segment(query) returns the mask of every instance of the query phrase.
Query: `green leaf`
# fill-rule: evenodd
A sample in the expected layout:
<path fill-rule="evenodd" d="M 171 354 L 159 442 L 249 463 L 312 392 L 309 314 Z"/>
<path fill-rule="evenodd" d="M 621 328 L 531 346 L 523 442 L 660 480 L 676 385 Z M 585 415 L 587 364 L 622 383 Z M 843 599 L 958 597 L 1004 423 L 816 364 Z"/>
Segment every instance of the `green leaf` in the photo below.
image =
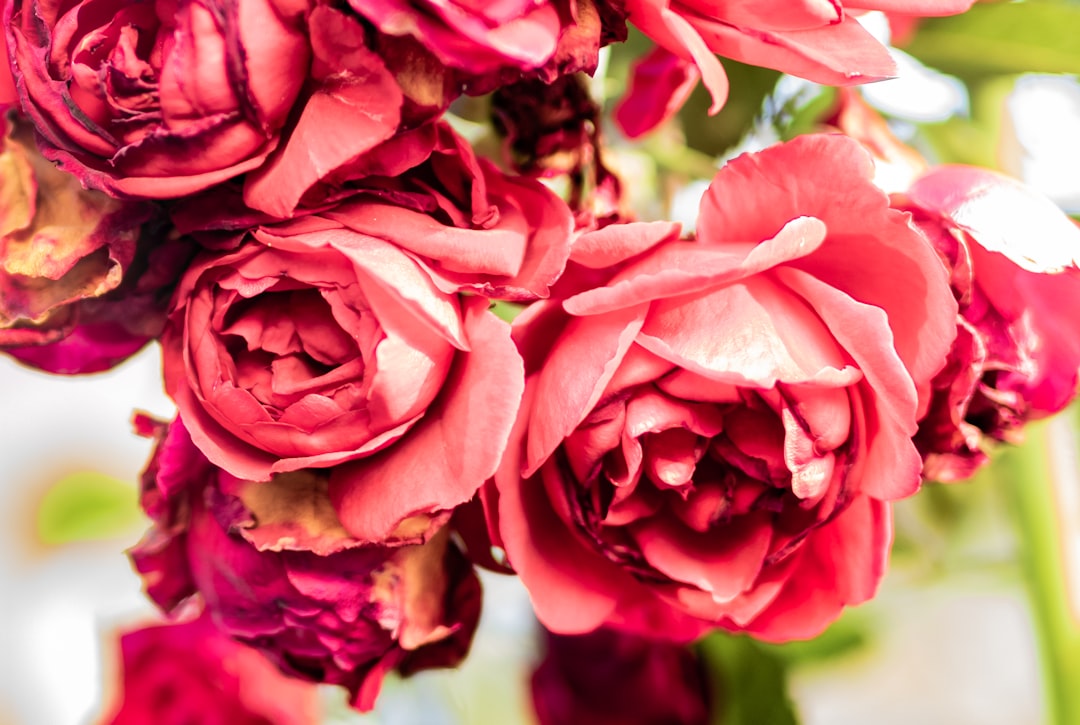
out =
<path fill-rule="evenodd" d="M 688 146 L 709 156 L 719 156 L 740 142 L 753 127 L 755 120 L 761 113 L 765 100 L 773 90 L 781 74 L 775 70 L 743 64 L 727 58 L 720 59 L 730 82 L 730 93 L 722 109 L 714 116 L 707 115 L 712 98 L 700 82 L 679 115 Z"/>
<path fill-rule="evenodd" d="M 108 539 L 124 535 L 141 525 L 145 520 L 139 508 L 137 492 L 133 485 L 94 471 L 80 471 L 60 479 L 43 496 L 37 511 L 36 529 L 40 539 L 44 544 L 57 545 L 81 541 Z"/>
<path fill-rule="evenodd" d="M 496 300 L 490 303 L 489 308 L 496 316 L 506 322 L 511 322 L 525 309 L 526 305 L 507 301 Z"/>
<path fill-rule="evenodd" d="M 1058 73 L 1075 73 L 1080 71 L 1080 4 L 1048 0 L 1031 0 L 1023 3 L 979 3 L 963 15 L 923 20 L 914 39 L 904 50 L 930 66 L 968 80 L 991 75 L 1031 72 Z"/>
<path fill-rule="evenodd" d="M 787 670 L 785 662 L 773 652 L 748 637 L 716 633 L 702 640 L 698 646 L 699 654 L 705 663 L 711 685 L 714 705 L 710 725 L 797 725 L 798 721 L 793 705 L 787 694 L 786 681 Z"/>

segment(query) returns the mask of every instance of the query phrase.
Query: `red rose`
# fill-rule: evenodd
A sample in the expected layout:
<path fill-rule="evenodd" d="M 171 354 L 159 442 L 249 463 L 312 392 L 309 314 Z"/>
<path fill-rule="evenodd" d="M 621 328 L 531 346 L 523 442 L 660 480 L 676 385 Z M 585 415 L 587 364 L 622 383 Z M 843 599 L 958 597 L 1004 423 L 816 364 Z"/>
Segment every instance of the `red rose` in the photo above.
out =
<path fill-rule="evenodd" d="M 544 658 L 532 675 L 531 688 L 533 703 L 540 725 L 698 725 L 709 722 L 709 690 L 703 666 L 690 648 L 603 628 L 585 635 L 558 635 L 546 631 Z"/>
<path fill-rule="evenodd" d="M 889 501 L 909 495 L 919 487 L 921 459 L 910 439 L 955 332 L 955 307 L 943 266 L 927 242 L 872 183 L 872 160 L 853 140 L 816 134 L 739 158 L 719 172 L 701 204 L 697 241 L 679 241 L 677 224 L 612 225 L 577 240 L 563 281 L 550 301 L 537 303 L 514 322 L 527 373 L 525 402 L 506 457 L 495 477 L 499 503 L 491 512 L 508 559 L 529 590 L 541 622 L 557 633 L 579 633 L 607 624 L 659 637 L 688 639 L 717 626 L 775 640 L 814 636 L 846 606 L 872 597 L 884 569 L 891 538 Z"/>
<path fill-rule="evenodd" d="M 888 10 L 920 15 L 950 15 L 966 11 L 974 0 L 768 0 L 732 3 L 713 0 L 626 0 L 630 22 L 680 60 L 670 59 L 668 64 L 653 56 L 633 81 L 641 98 L 630 97 L 625 104 L 630 108 L 645 107 L 644 99 L 661 98 L 663 88 L 673 92 L 685 85 L 687 71 L 677 72 L 669 66 L 695 64 L 713 98 L 712 113 L 722 108 L 728 93 L 728 80 L 715 54 L 748 64 L 775 69 L 826 85 L 847 85 L 884 79 L 896 75 L 895 65 L 886 48 L 876 41 L 850 13 L 866 10 Z M 629 112 L 624 112 L 633 136 L 652 128 Z M 657 123 L 672 112 L 670 107 L 666 113 L 649 112 L 650 122 Z M 657 82 L 662 84 L 659 90 L 651 86 Z"/>
<path fill-rule="evenodd" d="M 133 3 L 122 0 L 92 0 L 62 4 L 17 0 L 12 3 L 8 35 L 22 104 L 41 136 L 47 156 L 78 176 L 85 185 L 120 196 L 163 198 L 187 195 L 258 166 L 277 145 L 280 131 L 308 74 L 310 52 L 304 25 L 306 0 L 240 0 L 236 2 L 179 0 L 171 4 Z"/>
<path fill-rule="evenodd" d="M 466 655 L 479 616 L 480 588 L 473 569 L 450 541 L 447 528 L 423 545 L 393 547 L 369 546 L 347 535 L 336 517 L 327 494 L 327 472 L 309 469 L 278 476 L 268 482 L 243 481 L 213 466 L 196 450 L 179 419 L 166 432 L 144 419 L 139 422 L 144 431 L 159 437 L 159 443 L 143 478 L 143 507 L 154 520 L 154 527 L 131 552 L 134 565 L 144 577 L 149 595 L 167 612 L 193 596 L 203 601 L 216 626 L 231 637 L 262 651 L 285 672 L 305 679 L 347 687 L 357 709 L 371 709 L 385 674 L 395 669 L 405 674 L 421 669 L 454 665 Z"/>
<path fill-rule="evenodd" d="M 125 632 L 119 641 L 124 666 L 121 697 L 110 721 L 111 725 L 189 725 L 312 725 L 319 722 L 317 692 L 310 684 L 283 675 L 260 653 L 223 635 L 206 615 L 191 621 L 146 627 Z"/>
<path fill-rule="evenodd" d="M 181 280 L 163 339 L 165 384 L 196 444 L 215 464 L 244 479 L 266 480 L 276 473 L 364 460 L 335 470 L 331 493 L 350 533 L 363 540 L 415 539 L 436 528 L 495 471 L 518 406 L 522 387 L 521 364 L 505 324 L 489 311 L 486 296 L 521 299 L 543 296 L 566 262 L 572 218 L 566 206 L 536 181 L 508 178 L 462 150 L 434 153 L 427 163 L 399 179 L 383 178 L 371 189 L 357 190 L 317 214 L 254 228 L 237 248 L 197 258 Z"/>
<path fill-rule="evenodd" d="M 986 461 L 985 438 L 1017 443 L 1024 422 L 1056 413 L 1075 397 L 1080 366 L 1080 324 L 1075 313 L 1080 307 L 1080 229 L 1051 202 L 1011 178 L 980 168 L 943 165 L 924 174 L 893 201 L 898 208 L 909 210 L 951 268 L 953 290 L 960 304 L 957 337 L 946 368 L 934 379 L 934 401 L 915 438 L 925 457 L 925 476 L 944 482 L 966 479 Z"/>

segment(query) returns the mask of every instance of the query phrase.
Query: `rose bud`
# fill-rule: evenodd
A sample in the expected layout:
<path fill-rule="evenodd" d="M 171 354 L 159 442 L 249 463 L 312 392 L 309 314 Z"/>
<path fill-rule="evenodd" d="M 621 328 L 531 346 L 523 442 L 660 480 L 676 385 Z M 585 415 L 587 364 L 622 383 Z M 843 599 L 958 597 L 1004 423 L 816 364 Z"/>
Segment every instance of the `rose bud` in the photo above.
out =
<path fill-rule="evenodd" d="M 190 194 L 259 166 L 278 143 L 280 131 L 308 75 L 310 52 L 304 22 L 309 5 L 303 0 L 239 0 L 235 2 L 182 0 L 169 6 L 118 0 L 90 0 L 59 5 L 28 0 L 10 2 L 8 30 L 17 84 L 24 109 L 38 130 L 45 154 L 88 186 L 122 197 L 167 198 Z"/>
<path fill-rule="evenodd" d="M 557 633 L 584 633 L 605 624 L 655 637 L 686 641 L 718 626 L 775 641 L 816 636 L 847 606 L 871 598 L 883 574 L 891 541 L 891 501 L 910 495 L 920 487 L 921 458 L 911 439 L 954 336 L 956 307 L 944 269 L 934 250 L 872 183 L 873 161 L 857 143 L 843 136 L 810 135 L 735 159 L 718 173 L 701 202 L 696 241 L 679 241 L 677 223 L 618 224 L 584 235 L 574 243 L 569 268 L 550 299 L 533 304 L 513 324 L 526 366 L 526 398 L 493 490 L 485 490 L 496 540 L 529 591 L 540 622 Z"/>
<path fill-rule="evenodd" d="M 127 358 L 160 334 L 171 288 L 190 255 L 190 245 L 152 219 L 153 209 L 148 204 L 120 202 L 100 192 L 82 189 L 77 178 L 55 168 L 36 150 L 27 123 L 7 121 L 0 160 L 3 176 L 0 195 L 0 349 L 27 364 L 55 373 L 88 373 L 107 369 Z"/>
<path fill-rule="evenodd" d="M 479 617 L 480 585 L 471 566 L 450 541 L 447 528 L 423 545 L 394 547 L 369 546 L 349 536 L 338 521 L 327 494 L 327 472 L 311 469 L 280 475 L 266 483 L 240 480 L 210 464 L 192 444 L 179 418 L 166 431 L 144 418 L 138 425 L 160 439 L 143 479 L 143 505 L 155 525 L 130 553 L 135 567 L 143 575 L 149 595 L 168 613 L 189 597 L 199 597 L 218 629 L 239 641 L 259 649 L 289 675 L 348 688 L 355 708 L 371 709 L 385 674 L 395 669 L 404 675 L 425 668 L 455 666 L 466 654 Z"/>
<path fill-rule="evenodd" d="M 197 445 L 213 463 L 241 478 L 264 481 L 277 473 L 332 465 L 331 495 L 351 535 L 368 542 L 418 541 L 442 525 L 454 507 L 469 500 L 496 468 L 519 404 L 523 384 L 520 360 L 506 324 L 489 311 L 488 297 L 523 300 L 544 296 L 565 265 L 573 219 L 566 205 L 536 181 L 506 177 L 488 163 L 476 160 L 463 142 L 446 134 L 426 163 L 400 178 L 380 178 L 369 189 L 347 189 L 329 197 L 324 209 L 292 221 L 257 225 L 236 248 L 207 253 L 194 261 L 180 282 L 163 340 L 165 385 Z"/>
<path fill-rule="evenodd" d="M 961 166 L 943 166 L 932 169 L 913 182 L 907 193 L 894 195 L 894 205 L 910 212 L 949 266 L 953 291 L 959 302 L 958 331 L 946 368 L 933 380 L 934 399 L 915 439 L 925 458 L 924 474 L 931 479 L 948 482 L 969 478 L 987 459 L 987 440 L 1018 442 L 1024 422 L 1056 413 L 1075 397 L 1080 366 L 1080 322 L 1075 315 L 1080 306 L 1080 229 L 1049 200 L 1011 178 L 988 170 Z"/>
<path fill-rule="evenodd" d="M 679 645 L 602 628 L 586 635 L 560 635 L 546 632 L 544 658 L 532 675 L 531 689 L 534 708 L 540 725 L 698 725 L 709 722 L 709 693 L 704 668 L 690 649 Z"/>
<path fill-rule="evenodd" d="M 734 3 L 706 1 L 684 3 L 667 0 L 627 0 L 628 20 L 664 49 L 644 58 L 632 72 L 631 92 L 640 96 L 623 101 L 626 107 L 645 110 L 647 121 L 623 110 L 617 114 L 631 136 L 641 135 L 672 114 L 688 95 L 687 87 L 700 76 L 714 99 L 709 113 L 718 112 L 728 96 L 728 80 L 715 54 L 751 65 L 771 68 L 822 84 L 838 86 L 882 80 L 896 75 L 896 67 L 886 48 L 861 26 L 852 13 L 885 9 L 928 16 L 952 15 L 966 11 L 975 0 L 830 0 L 762 0 Z M 696 64 L 697 71 L 685 69 Z M 660 103 L 650 107 L 648 100 Z"/>
<path fill-rule="evenodd" d="M 260 653 L 227 637 L 205 615 L 194 620 L 130 630 L 120 637 L 120 647 L 123 663 L 122 691 L 109 721 L 113 725 L 186 725 L 192 723 L 203 725 L 314 725 L 319 722 L 317 692 L 311 684 L 284 675 Z"/>

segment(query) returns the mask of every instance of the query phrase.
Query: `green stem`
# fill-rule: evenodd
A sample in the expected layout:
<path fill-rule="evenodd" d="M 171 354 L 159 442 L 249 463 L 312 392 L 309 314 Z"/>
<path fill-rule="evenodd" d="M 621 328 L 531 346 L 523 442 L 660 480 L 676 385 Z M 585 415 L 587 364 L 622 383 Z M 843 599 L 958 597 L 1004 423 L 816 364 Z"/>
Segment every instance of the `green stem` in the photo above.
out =
<path fill-rule="evenodd" d="M 1002 452 L 992 472 L 1004 486 L 1014 522 L 1019 532 L 1020 562 L 1026 582 L 1039 643 L 1047 708 L 1047 722 L 1056 725 L 1074 725 L 1080 722 L 1080 623 L 1073 610 L 1069 588 L 1070 568 L 1067 556 L 1071 539 L 1077 535 L 1076 526 L 1062 525 L 1075 517 L 1075 511 L 1065 505 L 1080 493 L 1076 462 L 1077 436 L 1071 420 L 1063 416 L 1056 420 L 1027 427 L 1027 442 L 1021 447 Z"/>
<path fill-rule="evenodd" d="M 711 692 L 711 714 L 709 725 L 794 725 L 798 722 L 793 705 L 787 694 L 787 668 L 783 660 L 770 650 L 746 636 L 715 632 L 697 643 L 697 653 L 704 665 Z"/>

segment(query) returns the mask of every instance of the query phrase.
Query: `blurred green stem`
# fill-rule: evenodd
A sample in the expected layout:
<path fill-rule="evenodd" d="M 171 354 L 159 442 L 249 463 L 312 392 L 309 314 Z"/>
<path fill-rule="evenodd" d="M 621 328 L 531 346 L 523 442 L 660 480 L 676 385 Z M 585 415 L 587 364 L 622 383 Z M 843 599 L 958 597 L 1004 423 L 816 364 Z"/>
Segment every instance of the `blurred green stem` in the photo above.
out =
<path fill-rule="evenodd" d="M 709 725 L 794 725 L 798 722 L 793 705 L 787 694 L 787 665 L 776 653 L 747 636 L 715 632 L 697 643 L 697 653 L 704 664 L 711 692 L 711 713 Z"/>
<path fill-rule="evenodd" d="M 1056 421 L 1028 426 L 1026 443 L 1021 447 L 1002 452 L 993 470 L 1006 492 L 1019 537 L 1021 565 L 1026 581 L 1039 642 L 1048 723 L 1055 725 L 1076 725 L 1080 720 L 1080 624 L 1072 609 L 1069 585 L 1071 573 L 1066 555 L 1077 528 L 1066 524 L 1076 514 L 1068 504 L 1078 492 L 1066 487 L 1078 487 L 1076 464 L 1077 437 L 1071 420 L 1063 416 Z"/>

